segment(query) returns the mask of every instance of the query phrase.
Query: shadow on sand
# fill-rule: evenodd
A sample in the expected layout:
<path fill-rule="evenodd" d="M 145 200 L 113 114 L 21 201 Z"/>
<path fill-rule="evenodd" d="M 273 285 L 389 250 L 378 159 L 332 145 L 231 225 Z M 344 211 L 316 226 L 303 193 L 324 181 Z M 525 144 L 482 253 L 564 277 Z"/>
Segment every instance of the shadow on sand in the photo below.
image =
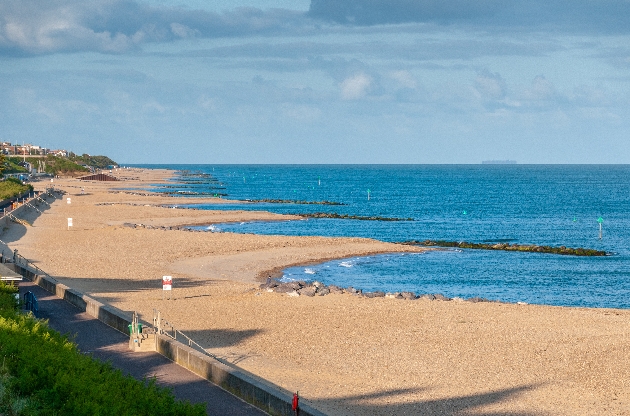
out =
<path fill-rule="evenodd" d="M 30 200 L 29 205 L 25 205 L 12 212 L 12 215 L 19 219 L 24 220 L 31 224 L 40 216 L 46 213 L 46 211 L 50 209 L 50 204 L 58 198 L 50 196 L 47 194 L 42 194 L 47 203 L 39 200 Z M 0 252 L 6 256 L 12 254 L 12 250 L 6 245 L 18 241 L 26 234 L 28 226 L 19 223 L 7 218 L 8 224 L 1 229 L 0 240 L 5 244 L 0 244 Z"/>
<path fill-rule="evenodd" d="M 525 412 L 507 411 L 484 411 L 482 407 L 491 406 L 495 408 L 502 408 L 501 403 L 527 391 L 533 390 L 539 385 L 523 385 L 523 386 L 478 394 L 431 400 L 416 401 L 404 403 L 388 403 L 388 398 L 420 392 L 422 390 L 404 389 L 391 390 L 370 394 L 349 396 L 339 399 L 308 399 L 316 408 L 326 408 L 337 407 L 341 401 L 343 407 L 355 414 L 376 415 L 465 415 L 486 416 L 526 416 L 541 415 L 540 411 L 534 410 Z M 377 400 L 385 403 L 369 404 L 369 400 Z"/>
<path fill-rule="evenodd" d="M 243 341 L 264 332 L 265 331 L 259 329 L 239 330 L 235 330 L 226 328 L 224 329 L 196 330 L 184 331 L 187 335 L 193 339 L 204 348 L 221 348 L 233 346 L 240 344 Z"/>

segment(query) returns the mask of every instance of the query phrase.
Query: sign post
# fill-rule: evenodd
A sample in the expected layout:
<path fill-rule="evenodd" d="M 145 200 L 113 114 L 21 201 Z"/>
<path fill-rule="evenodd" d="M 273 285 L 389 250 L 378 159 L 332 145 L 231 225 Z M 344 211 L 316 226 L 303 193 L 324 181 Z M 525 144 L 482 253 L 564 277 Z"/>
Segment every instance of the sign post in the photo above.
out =
<path fill-rule="evenodd" d="M 68 218 L 68 231 L 73 225 L 72 218 Z"/>
<path fill-rule="evenodd" d="M 163 294 L 162 299 L 164 299 L 164 292 L 168 291 L 169 300 L 172 299 L 172 276 L 163 276 L 162 281 L 163 290 Z"/>
<path fill-rule="evenodd" d="M 71 204 L 71 199 L 69 196 L 67 199 L 67 204 Z"/>

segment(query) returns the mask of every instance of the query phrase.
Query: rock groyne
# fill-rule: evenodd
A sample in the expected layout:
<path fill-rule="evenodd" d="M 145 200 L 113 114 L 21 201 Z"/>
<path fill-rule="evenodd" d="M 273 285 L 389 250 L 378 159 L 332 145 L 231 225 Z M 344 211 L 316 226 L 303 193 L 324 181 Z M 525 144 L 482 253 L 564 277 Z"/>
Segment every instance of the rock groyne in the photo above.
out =
<path fill-rule="evenodd" d="M 524 245 L 504 243 L 483 243 L 459 242 L 436 240 L 426 240 L 422 241 L 414 240 L 403 242 L 399 244 L 407 245 L 447 247 L 470 249 L 497 250 L 507 251 L 530 252 L 564 255 L 585 256 L 605 256 L 609 254 L 608 252 L 593 249 L 581 248 L 573 248 L 562 246 L 556 247 L 540 245 Z"/>

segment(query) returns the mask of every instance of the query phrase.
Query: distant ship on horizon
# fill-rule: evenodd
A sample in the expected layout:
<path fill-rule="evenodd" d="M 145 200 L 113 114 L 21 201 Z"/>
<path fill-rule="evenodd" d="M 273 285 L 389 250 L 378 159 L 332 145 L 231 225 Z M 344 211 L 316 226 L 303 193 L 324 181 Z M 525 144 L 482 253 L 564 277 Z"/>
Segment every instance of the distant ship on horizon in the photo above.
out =
<path fill-rule="evenodd" d="M 486 161 L 482 161 L 482 164 L 502 164 L 500 165 L 509 164 L 507 165 L 517 164 L 517 162 L 513 160 L 490 160 Z"/>

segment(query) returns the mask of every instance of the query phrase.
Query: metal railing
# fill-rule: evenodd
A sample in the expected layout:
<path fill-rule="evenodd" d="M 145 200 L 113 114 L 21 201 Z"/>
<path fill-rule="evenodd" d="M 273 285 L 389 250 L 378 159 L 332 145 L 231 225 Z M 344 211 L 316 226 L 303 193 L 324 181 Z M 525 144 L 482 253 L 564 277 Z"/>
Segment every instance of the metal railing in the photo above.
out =
<path fill-rule="evenodd" d="M 51 276 L 40 268 L 32 263 L 27 259 L 21 255 L 17 253 L 17 250 L 14 250 L 13 255 L 13 262 L 17 265 L 21 267 L 26 269 L 28 268 L 32 269 L 33 273 L 39 275 L 43 275 L 47 277 L 55 282 L 58 282 L 55 278 Z"/>
<path fill-rule="evenodd" d="M 7 217 L 17 222 L 22 223 L 23 220 L 16 218 L 12 213 L 18 209 L 23 206 L 27 206 L 32 208 L 36 210 L 40 213 L 43 213 L 39 209 L 32 204 L 32 202 L 39 201 L 43 202 L 50 206 L 49 202 L 45 200 L 46 195 L 56 199 L 55 193 L 58 193 L 62 195 L 65 193 L 63 190 L 59 190 L 51 187 L 42 192 L 38 191 L 34 191 L 31 197 L 31 193 L 29 191 L 28 197 L 21 198 L 17 198 L 15 205 L 17 206 L 12 205 L 12 208 L 8 210 L 5 207 L 0 214 L 0 219 Z"/>
<path fill-rule="evenodd" d="M 199 344 L 179 330 L 174 327 L 174 326 L 161 316 L 161 312 L 156 309 L 153 309 L 153 325 L 156 329 L 157 333 L 170 337 L 174 340 L 178 340 L 178 333 L 180 338 L 180 343 L 182 338 L 186 340 L 188 346 L 212 358 L 219 360 L 219 358 L 213 354 L 207 351 Z M 169 327 L 168 331 L 165 327 Z"/>
<path fill-rule="evenodd" d="M 35 294 L 30 291 L 29 291 L 25 293 L 23 297 L 24 301 L 24 309 L 32 312 L 35 317 L 37 317 L 39 309 L 38 308 L 38 302 L 36 297 Z"/>

